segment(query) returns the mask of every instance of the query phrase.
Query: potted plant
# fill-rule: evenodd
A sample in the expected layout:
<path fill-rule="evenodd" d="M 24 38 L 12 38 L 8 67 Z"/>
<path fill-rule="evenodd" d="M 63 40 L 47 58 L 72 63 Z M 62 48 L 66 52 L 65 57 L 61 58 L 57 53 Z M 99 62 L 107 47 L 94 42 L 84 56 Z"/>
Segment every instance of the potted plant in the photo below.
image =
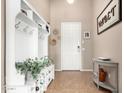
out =
<path fill-rule="evenodd" d="M 16 68 L 18 73 L 26 75 L 25 76 L 25 83 L 30 82 L 32 79 L 32 81 L 35 80 L 33 81 L 37 80 L 38 76 L 43 68 L 52 64 L 52 60 L 50 58 L 46 57 L 43 57 L 39 59 L 37 58 L 33 59 L 29 58 L 27 59 L 23 62 L 16 62 L 15 65 Z"/>

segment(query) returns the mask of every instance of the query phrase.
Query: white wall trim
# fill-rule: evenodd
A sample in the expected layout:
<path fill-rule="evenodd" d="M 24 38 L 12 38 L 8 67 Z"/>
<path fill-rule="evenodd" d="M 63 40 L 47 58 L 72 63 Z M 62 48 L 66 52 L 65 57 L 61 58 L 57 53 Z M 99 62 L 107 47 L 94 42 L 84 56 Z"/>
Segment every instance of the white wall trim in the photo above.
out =
<path fill-rule="evenodd" d="M 55 69 L 55 71 L 63 71 L 60 69 Z"/>
<path fill-rule="evenodd" d="M 90 69 L 82 69 L 79 71 L 88 71 L 92 72 L 94 70 Z"/>
<path fill-rule="evenodd" d="M 88 71 L 92 72 L 94 70 L 90 69 L 82 69 L 79 71 Z M 60 69 L 55 69 L 55 71 L 63 71 Z"/>

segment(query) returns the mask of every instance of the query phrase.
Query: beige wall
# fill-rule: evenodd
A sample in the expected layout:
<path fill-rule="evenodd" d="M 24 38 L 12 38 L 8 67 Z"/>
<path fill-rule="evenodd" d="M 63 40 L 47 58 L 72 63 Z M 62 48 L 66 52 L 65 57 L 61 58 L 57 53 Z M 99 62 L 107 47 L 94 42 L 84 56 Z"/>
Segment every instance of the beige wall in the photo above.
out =
<path fill-rule="evenodd" d="M 57 39 L 57 44 L 54 46 L 50 45 L 49 47 L 49 51 L 50 57 L 52 57 L 54 60 L 56 67 L 56 69 L 61 69 L 61 39 L 60 41 L 61 36 L 60 34 L 61 28 L 60 30 L 61 26 L 61 22 L 74 21 L 74 22 L 77 21 L 82 22 L 82 32 L 85 31 L 93 31 L 91 30 L 92 24 L 92 0 L 75 0 L 74 4 L 70 5 L 65 1 L 67 0 L 51 0 L 50 5 L 51 3 L 50 12 L 50 17 L 51 29 L 52 27 L 51 31 L 55 30 L 55 29 L 59 32 L 58 35 L 55 35 L 51 34 L 51 38 L 53 38 Z M 85 69 L 91 69 L 91 65 L 92 65 L 91 61 L 92 55 L 92 39 L 88 39 L 90 40 L 85 40 L 85 44 L 82 44 L 82 46 L 86 48 L 85 52 L 81 52 L 83 53 L 82 56 L 83 57 L 84 54 L 84 58 L 82 58 L 82 61 L 83 65 L 82 68 Z"/>
<path fill-rule="evenodd" d="M 97 26 L 96 19 L 97 17 L 105 7 L 108 3 L 111 0 L 94 0 L 94 8 L 93 13 L 94 11 L 93 22 L 93 27 L 94 39 L 93 37 L 94 50 L 93 48 L 94 57 L 100 57 L 98 56 L 108 57 L 110 58 L 115 62 L 119 63 L 119 91 L 120 89 L 119 93 L 123 93 L 121 91 L 121 82 L 122 82 L 121 78 L 122 58 L 122 24 L 121 22 L 113 27 L 109 29 L 103 33 L 99 35 L 97 35 Z"/>
<path fill-rule="evenodd" d="M 48 22 L 50 22 L 50 5 L 49 0 L 29 0 L 29 3 L 33 4 L 32 5 L 39 14 Z"/>

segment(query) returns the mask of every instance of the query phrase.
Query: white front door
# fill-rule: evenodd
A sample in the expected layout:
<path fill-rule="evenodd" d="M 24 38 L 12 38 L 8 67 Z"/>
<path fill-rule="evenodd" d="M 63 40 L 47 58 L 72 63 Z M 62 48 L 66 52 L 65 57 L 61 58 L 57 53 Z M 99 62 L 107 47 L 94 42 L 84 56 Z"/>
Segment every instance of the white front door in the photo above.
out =
<path fill-rule="evenodd" d="M 62 23 L 61 24 L 61 69 L 64 70 L 80 70 L 81 68 L 81 22 L 64 22 Z"/>

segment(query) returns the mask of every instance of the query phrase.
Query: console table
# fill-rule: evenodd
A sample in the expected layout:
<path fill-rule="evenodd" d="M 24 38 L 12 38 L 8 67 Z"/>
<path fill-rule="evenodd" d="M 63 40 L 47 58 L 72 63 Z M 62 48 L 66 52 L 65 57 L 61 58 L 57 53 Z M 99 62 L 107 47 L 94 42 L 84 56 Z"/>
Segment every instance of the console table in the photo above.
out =
<path fill-rule="evenodd" d="M 113 92 L 111 93 L 118 93 L 118 63 L 115 63 L 111 61 L 104 61 L 96 59 L 93 59 L 93 80 L 96 84 L 99 90 L 99 87 L 102 87 L 111 91 Z M 101 68 L 108 68 L 113 71 L 114 71 L 114 76 L 111 77 L 113 78 L 115 78 L 115 84 L 117 84 L 113 86 L 113 85 L 109 83 L 111 82 L 109 82 L 111 78 L 110 79 L 111 75 L 111 73 L 107 73 L 107 77 L 106 75 L 107 79 L 106 77 L 107 81 L 106 79 L 105 82 L 101 82 L 99 79 L 99 69 Z"/>

